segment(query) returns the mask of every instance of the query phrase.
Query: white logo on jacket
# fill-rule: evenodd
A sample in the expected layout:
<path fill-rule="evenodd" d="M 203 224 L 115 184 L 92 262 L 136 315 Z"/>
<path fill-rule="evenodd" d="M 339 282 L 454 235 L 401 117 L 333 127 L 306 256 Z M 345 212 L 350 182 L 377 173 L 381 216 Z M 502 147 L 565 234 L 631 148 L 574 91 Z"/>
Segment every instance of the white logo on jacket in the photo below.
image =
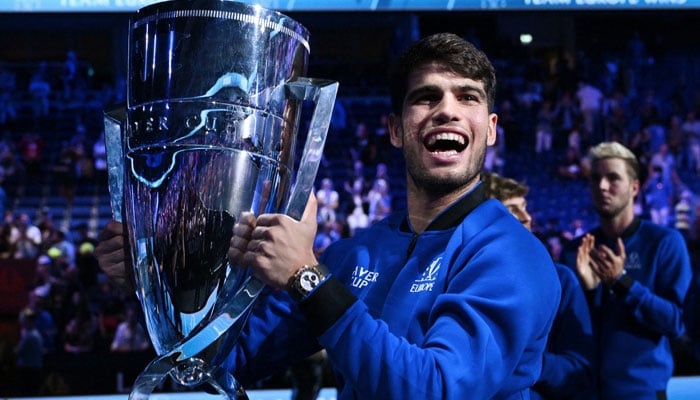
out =
<path fill-rule="evenodd" d="M 437 257 L 439 258 L 434 259 L 419 278 L 414 281 L 410 288 L 410 293 L 417 293 L 421 292 L 432 291 L 436 280 L 438 272 L 441 266 L 441 261 L 442 257 Z"/>
<path fill-rule="evenodd" d="M 633 252 L 629 254 L 628 253 L 624 268 L 627 270 L 641 269 L 642 267 L 640 257 L 638 253 L 637 252 Z"/>
<path fill-rule="evenodd" d="M 369 284 L 377 281 L 379 274 L 378 272 L 374 272 L 361 266 L 356 266 L 352 274 L 352 281 L 351 286 L 358 288 L 362 288 L 368 286 Z"/>

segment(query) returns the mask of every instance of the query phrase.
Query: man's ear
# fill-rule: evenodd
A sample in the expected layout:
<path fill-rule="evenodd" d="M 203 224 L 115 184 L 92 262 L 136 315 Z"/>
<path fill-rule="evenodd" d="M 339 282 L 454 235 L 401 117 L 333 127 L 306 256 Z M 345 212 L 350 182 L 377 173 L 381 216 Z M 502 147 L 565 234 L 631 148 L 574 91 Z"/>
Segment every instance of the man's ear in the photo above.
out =
<path fill-rule="evenodd" d="M 498 118 L 497 114 L 493 113 L 492 112 L 489 116 L 489 126 L 487 136 L 488 134 L 487 140 L 487 144 L 488 146 L 492 146 L 496 143 L 497 137 L 497 122 Z"/>
<path fill-rule="evenodd" d="M 388 118 L 387 124 L 387 128 L 390 136 L 390 140 L 392 145 L 397 148 L 403 148 L 403 131 L 401 117 L 393 113 L 391 113 Z"/>

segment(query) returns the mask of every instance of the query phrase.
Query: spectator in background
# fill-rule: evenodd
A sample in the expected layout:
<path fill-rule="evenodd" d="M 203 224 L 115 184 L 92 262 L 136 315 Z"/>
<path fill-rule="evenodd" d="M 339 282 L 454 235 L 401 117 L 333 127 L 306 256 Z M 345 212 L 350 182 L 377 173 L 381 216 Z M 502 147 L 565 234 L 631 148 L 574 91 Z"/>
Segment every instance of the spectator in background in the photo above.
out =
<path fill-rule="evenodd" d="M 388 131 L 388 114 L 384 113 L 379 115 L 377 128 L 375 130 L 375 137 L 377 149 L 377 160 L 390 160 L 391 156 L 392 148 Z"/>
<path fill-rule="evenodd" d="M 12 225 L 7 223 L 8 222 L 0 223 L 0 259 L 9 259 L 14 258 L 15 249 L 14 245 L 11 241 Z"/>
<path fill-rule="evenodd" d="M 319 223 L 326 221 L 332 222 L 337 220 L 337 215 L 336 215 L 339 205 L 339 195 L 334 187 L 333 180 L 329 178 L 322 178 L 321 186 L 316 193 L 319 205 L 318 210 L 318 219 Z"/>
<path fill-rule="evenodd" d="M 83 156 L 80 154 L 81 148 L 74 146 L 70 143 L 65 143 L 59 151 L 58 157 L 52 169 L 55 179 L 59 195 L 65 199 L 68 206 L 72 205 L 75 195 L 76 187 L 78 183 L 78 160 Z"/>
<path fill-rule="evenodd" d="M 20 168 L 20 164 L 16 155 L 17 153 L 17 145 L 9 132 L 5 132 L 0 141 L 0 168 L 2 168 L 3 173 L 3 177 L 5 181 L 16 179 Z"/>
<path fill-rule="evenodd" d="M 42 239 L 42 243 L 40 247 L 40 253 L 45 254 L 49 249 L 51 245 L 51 239 L 55 230 L 59 229 L 57 228 L 55 223 L 49 207 L 42 207 L 38 212 L 34 224 L 40 230 Z"/>
<path fill-rule="evenodd" d="M 681 184 L 681 180 L 678 174 L 677 169 L 675 156 L 669 150 L 669 146 L 665 143 L 661 143 L 657 151 L 652 154 L 648 165 L 649 171 L 649 176 L 653 175 L 655 172 L 659 172 L 664 183 L 670 187 L 675 191 L 676 187 Z"/>
<path fill-rule="evenodd" d="M 381 179 L 386 180 L 387 184 L 390 180 L 389 171 L 388 167 L 386 163 L 381 162 L 376 164 L 375 171 L 375 175 L 374 180 Z"/>
<path fill-rule="evenodd" d="M 71 50 L 66 53 L 66 58 L 63 63 L 61 77 L 63 85 L 63 99 L 70 102 L 74 97 L 79 88 L 81 78 L 79 69 L 80 65 L 76 52 Z"/>
<path fill-rule="evenodd" d="M 554 111 L 553 127 L 555 136 L 554 143 L 560 147 L 565 144 L 559 139 L 566 139 L 571 136 L 572 132 L 577 129 L 580 124 L 580 113 L 570 91 L 564 91 L 558 99 Z M 578 143 L 580 151 L 580 142 L 576 143 L 568 142 L 569 148 Z"/>
<path fill-rule="evenodd" d="M 660 150 L 661 146 L 667 143 L 667 132 L 660 116 L 658 108 L 652 103 L 645 108 L 641 105 L 642 112 L 643 124 L 642 129 L 648 133 L 650 144 L 649 142 L 651 153 L 652 155 Z"/>
<path fill-rule="evenodd" d="M 584 234 L 585 232 L 583 220 L 579 218 L 576 218 L 571 221 L 570 229 L 565 231 L 563 235 L 567 242 L 571 240 Z"/>
<path fill-rule="evenodd" d="M 564 160 L 562 160 L 558 167 L 558 175 L 562 178 L 569 180 L 577 180 L 584 177 L 585 169 L 582 164 L 580 153 L 575 147 L 569 147 L 566 151 Z"/>
<path fill-rule="evenodd" d="M 682 191 L 678 201 L 674 206 L 674 227 L 682 234 L 688 245 L 690 248 L 691 242 L 691 228 L 692 224 L 695 219 L 695 214 L 694 216 L 695 208 L 693 198 L 693 193 L 688 189 Z"/>
<path fill-rule="evenodd" d="M 15 102 L 16 77 L 13 72 L 4 69 L 0 71 L 0 128 L 7 127 L 11 125 L 17 118 L 17 106 Z"/>
<path fill-rule="evenodd" d="M 643 82 L 645 68 L 647 64 L 647 59 L 649 56 L 647 52 L 646 46 L 639 32 L 635 30 L 627 43 L 623 61 L 623 80 L 626 90 L 633 95 L 637 93 L 638 88 L 641 82 Z"/>
<path fill-rule="evenodd" d="M 149 337 L 139 320 L 138 307 L 133 304 L 127 304 L 124 308 L 124 320 L 118 324 L 110 346 L 110 351 L 115 352 L 135 352 L 148 350 L 151 345 Z"/>
<path fill-rule="evenodd" d="M 333 243 L 342 238 L 342 234 L 339 221 L 323 221 L 319 223 L 319 229 L 314 239 L 313 250 L 316 255 L 319 256 Z"/>
<path fill-rule="evenodd" d="M 392 209 L 392 198 L 387 181 L 383 179 L 376 179 L 367 195 L 367 199 L 369 207 L 369 221 L 371 225 L 379 221 L 391 213 Z"/>
<path fill-rule="evenodd" d="M 78 123 L 76 126 L 76 132 L 70 140 L 70 147 L 72 148 L 75 158 L 76 173 L 79 182 L 84 184 L 91 182 L 94 176 L 94 161 L 92 158 L 92 145 L 88 136 L 87 127 L 82 123 Z"/>
<path fill-rule="evenodd" d="M 35 320 L 36 316 L 31 309 L 25 309 L 20 312 L 19 318 L 20 336 L 19 342 L 15 348 L 17 373 L 17 385 L 18 393 L 23 396 L 38 395 L 40 385 L 43 379 L 43 370 L 44 348 L 43 339 L 35 324 Z"/>
<path fill-rule="evenodd" d="M 97 315 L 98 325 L 98 339 L 99 337 L 98 349 L 106 351 L 109 351 L 114 336 L 117 328 L 123 317 L 123 309 L 125 304 L 136 301 L 135 295 L 128 296 L 118 291 L 104 274 L 97 274 L 97 285 L 90 287 L 88 294 L 94 307 Z"/>
<path fill-rule="evenodd" d="M 369 166 L 374 164 L 376 162 L 377 154 L 376 144 L 373 135 L 371 135 L 366 123 L 361 122 L 356 125 L 355 132 L 355 143 L 350 150 L 353 160 L 361 160 L 364 164 Z"/>
<path fill-rule="evenodd" d="M 45 143 L 41 136 L 35 132 L 31 131 L 22 134 L 22 136 L 18 144 L 19 153 L 25 175 L 30 181 L 43 180 L 42 172 L 42 166 L 44 162 L 44 149 Z"/>
<path fill-rule="evenodd" d="M 359 231 L 369 226 L 369 217 L 366 211 L 363 203 L 359 203 L 361 204 L 355 206 L 350 214 L 346 218 L 346 223 L 348 227 L 349 231 L 349 236 L 353 236 Z"/>
<path fill-rule="evenodd" d="M 33 258 L 37 256 L 42 242 L 41 232 L 38 227 L 33 224 L 28 214 L 26 213 L 21 213 L 16 219 L 10 235 L 10 240 L 11 244 L 15 249 L 15 258 Z"/>
<path fill-rule="evenodd" d="M 536 136 L 535 150 L 536 154 L 551 151 L 554 133 L 554 128 L 553 126 L 556 115 L 550 100 L 544 100 L 541 104 L 537 114 L 536 131 L 535 138 Z"/>
<path fill-rule="evenodd" d="M 61 257 L 67 268 L 71 268 L 75 267 L 76 257 L 76 248 L 74 243 L 66 231 L 59 229 L 54 229 L 51 236 L 48 251 L 50 253 L 56 254 L 57 257 Z"/>
<path fill-rule="evenodd" d="M 654 166 L 652 171 L 642 187 L 642 191 L 644 196 L 646 207 L 653 223 L 663 226 L 667 226 L 672 205 L 674 192 L 672 184 L 668 181 L 664 179 L 663 175 L 662 168 L 658 166 Z"/>
<path fill-rule="evenodd" d="M 36 125 L 39 120 L 49 116 L 50 104 L 51 86 L 48 80 L 47 73 L 47 66 L 46 62 L 42 62 L 32 76 L 28 88 L 28 90 L 32 98 L 32 109 L 35 122 L 34 128 L 39 128 Z"/>
<path fill-rule="evenodd" d="M 695 172 L 696 176 L 700 177 L 700 120 L 696 120 L 696 113 L 693 111 L 689 111 L 682 123 L 682 130 L 684 134 L 684 141 L 686 144 L 686 159 L 688 160 L 688 164 L 691 170 Z"/>
<path fill-rule="evenodd" d="M 97 315 L 93 312 L 92 307 L 88 299 L 80 289 L 75 289 L 70 293 L 69 302 L 66 308 L 70 316 L 68 319 L 64 329 L 62 339 L 64 351 L 68 353 L 81 353 L 93 351 L 95 348 L 98 331 L 98 322 Z"/>
<path fill-rule="evenodd" d="M 597 143 L 599 139 L 597 132 L 600 119 L 604 95 L 600 89 L 583 80 L 579 82 L 578 89 L 576 93 L 577 104 L 582 116 L 583 122 L 583 130 L 584 140 L 590 143 Z"/>
<path fill-rule="evenodd" d="M 36 260 L 35 275 L 33 286 L 36 289 L 40 289 L 42 293 L 49 295 L 58 290 L 64 290 L 67 283 L 61 271 L 52 258 L 45 254 L 41 254 Z"/>
<path fill-rule="evenodd" d="M 34 317 L 34 325 L 41 335 L 44 349 L 44 354 L 51 354 L 56 351 L 57 337 L 58 333 L 57 329 L 57 325 L 53 316 L 47 309 L 47 302 L 50 294 L 47 288 L 39 286 L 33 289 L 28 292 L 28 301 L 27 305 L 22 311 L 22 313 L 31 313 Z"/>
<path fill-rule="evenodd" d="M 97 140 L 94 142 L 92 150 L 92 157 L 94 164 L 94 172 L 95 182 L 98 184 L 106 184 L 108 174 L 107 170 L 108 168 L 106 151 L 105 134 L 102 130 Z"/>

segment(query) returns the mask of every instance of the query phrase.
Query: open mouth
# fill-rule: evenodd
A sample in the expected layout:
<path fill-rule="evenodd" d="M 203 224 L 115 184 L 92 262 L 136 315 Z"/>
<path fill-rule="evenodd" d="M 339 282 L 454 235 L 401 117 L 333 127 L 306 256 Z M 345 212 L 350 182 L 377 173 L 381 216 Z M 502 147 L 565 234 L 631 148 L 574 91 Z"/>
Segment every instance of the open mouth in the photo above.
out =
<path fill-rule="evenodd" d="M 425 141 L 425 147 L 431 152 L 445 154 L 456 154 L 463 151 L 467 146 L 467 144 L 464 137 L 454 133 L 445 132 L 429 136 Z"/>

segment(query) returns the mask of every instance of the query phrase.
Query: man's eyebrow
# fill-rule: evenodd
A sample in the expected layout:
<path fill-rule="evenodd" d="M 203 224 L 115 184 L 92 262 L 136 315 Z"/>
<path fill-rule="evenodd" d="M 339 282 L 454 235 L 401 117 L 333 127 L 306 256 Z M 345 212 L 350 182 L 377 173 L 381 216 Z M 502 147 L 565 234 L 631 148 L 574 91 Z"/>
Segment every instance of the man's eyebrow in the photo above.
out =
<path fill-rule="evenodd" d="M 442 91 L 442 89 L 436 85 L 423 85 L 415 88 L 406 94 L 406 99 L 410 99 L 425 94 L 438 93 Z M 461 93 L 470 92 L 476 92 L 482 99 L 486 99 L 486 94 L 484 89 L 476 85 L 470 84 L 465 84 L 461 85 L 455 85 L 450 88 L 450 91 L 455 92 Z"/>
<path fill-rule="evenodd" d="M 415 88 L 406 94 L 406 98 L 408 99 L 416 97 L 425 94 L 433 93 L 437 93 L 441 91 L 439 87 L 435 85 L 424 85 Z"/>
<path fill-rule="evenodd" d="M 460 92 L 476 92 L 482 98 L 486 98 L 486 93 L 484 89 L 482 87 L 471 84 L 463 84 L 465 85 L 460 85 L 455 88 L 453 88 Z"/>

